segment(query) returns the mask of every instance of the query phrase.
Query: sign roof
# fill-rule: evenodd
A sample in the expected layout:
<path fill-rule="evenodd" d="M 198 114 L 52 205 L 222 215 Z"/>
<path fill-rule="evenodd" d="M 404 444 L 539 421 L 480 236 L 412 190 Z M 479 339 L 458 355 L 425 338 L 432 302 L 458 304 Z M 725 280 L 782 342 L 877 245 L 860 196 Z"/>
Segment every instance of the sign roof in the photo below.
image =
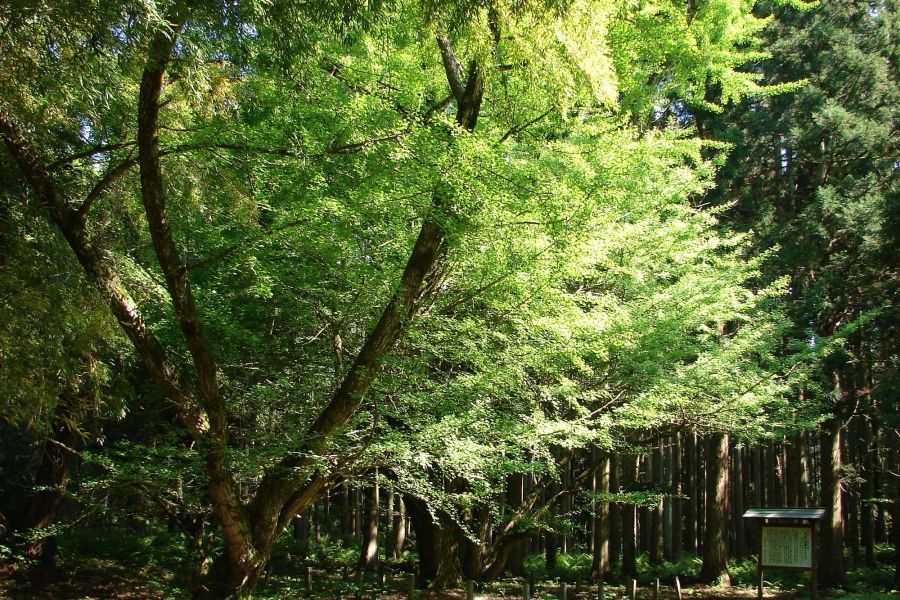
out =
<path fill-rule="evenodd" d="M 820 520 L 825 517 L 825 508 L 750 508 L 744 513 L 743 518 L 752 519 L 785 519 Z"/>

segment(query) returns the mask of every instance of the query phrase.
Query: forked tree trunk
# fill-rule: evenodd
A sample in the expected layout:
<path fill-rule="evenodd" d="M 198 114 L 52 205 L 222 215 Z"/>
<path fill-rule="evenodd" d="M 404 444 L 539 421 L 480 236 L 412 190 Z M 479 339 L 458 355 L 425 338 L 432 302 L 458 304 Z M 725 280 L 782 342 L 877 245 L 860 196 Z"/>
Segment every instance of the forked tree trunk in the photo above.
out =
<path fill-rule="evenodd" d="M 188 276 L 186 263 L 178 253 L 166 208 L 167 189 L 162 174 L 159 126 L 160 97 L 168 65 L 179 42 L 179 33 L 194 7 L 188 3 L 172 3 L 166 27 L 161 27 L 150 37 L 139 91 L 137 141 L 139 164 L 142 201 L 155 253 L 190 359 L 176 363 L 145 321 L 137 304 L 131 299 L 115 265 L 87 227 L 87 212 L 96 196 L 91 193 L 80 206 L 72 204 L 58 186 L 41 154 L 10 115 L 0 108 L 0 135 L 54 224 L 59 228 L 89 278 L 93 281 L 148 370 L 178 414 L 204 461 L 207 488 L 224 543 L 223 552 L 215 564 L 209 583 L 210 593 L 246 597 L 264 572 L 273 543 L 296 515 L 309 507 L 327 489 L 328 477 L 314 471 L 315 457 L 323 451 L 337 431 L 355 414 L 381 369 L 382 361 L 392 350 L 416 312 L 423 296 L 428 294 L 445 248 L 445 231 L 440 218 L 446 199 L 435 193 L 433 209 L 425 217 L 395 292 L 328 404 L 305 433 L 307 443 L 269 469 L 261 479 L 249 504 L 244 502 L 227 459 L 228 429 L 227 412 L 220 388 L 215 356 L 203 331 Z M 476 60 L 471 63 L 466 80 L 447 39 L 441 36 L 438 41 L 450 89 L 457 102 L 457 123 L 466 131 L 474 131 L 480 109 L 484 85 L 483 71 Z"/>
<path fill-rule="evenodd" d="M 703 548 L 703 561 L 699 577 L 700 582 L 730 586 L 731 582 L 727 564 L 728 554 L 728 506 L 729 502 L 728 487 L 728 463 L 729 453 L 728 436 L 720 433 L 712 435 L 706 444 L 706 481 L 707 485 L 706 504 L 705 534 Z"/>

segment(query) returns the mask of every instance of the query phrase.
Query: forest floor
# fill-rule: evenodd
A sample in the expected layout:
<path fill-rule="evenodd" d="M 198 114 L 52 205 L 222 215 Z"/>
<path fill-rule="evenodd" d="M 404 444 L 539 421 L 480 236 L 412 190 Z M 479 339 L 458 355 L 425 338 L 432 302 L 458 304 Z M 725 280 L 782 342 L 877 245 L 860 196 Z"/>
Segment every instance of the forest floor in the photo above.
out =
<path fill-rule="evenodd" d="M 32 567 L 26 570 L 17 570 L 0 567 L 0 598 L 12 600 L 40 599 L 154 600 L 189 596 L 184 591 L 171 587 L 166 575 L 152 569 L 141 571 L 109 561 L 87 561 L 77 566 L 61 567 Z M 297 579 L 276 577 L 261 588 L 259 598 L 354 598 L 386 600 L 407 600 L 402 580 L 397 578 L 382 589 L 367 586 L 360 597 L 349 591 L 336 580 L 329 580 L 311 595 L 306 595 Z M 743 598 L 756 599 L 756 589 L 752 587 L 722 588 L 696 585 L 683 588 L 683 597 L 693 600 L 710 600 Z M 508 580 L 492 584 L 475 593 L 476 600 L 508 600 L 521 597 L 521 583 Z M 463 590 L 449 590 L 441 592 L 417 592 L 418 600 L 464 600 L 466 596 Z M 534 600 L 559 597 L 559 585 L 554 583 L 538 583 L 531 595 Z M 805 591 L 770 589 L 764 594 L 767 599 L 805 598 L 809 595 Z M 597 588 L 576 591 L 575 586 L 569 586 L 568 600 L 593 600 L 597 598 Z M 608 585 L 604 597 L 609 600 L 623 600 L 628 597 L 624 586 Z M 676 600 L 678 596 L 674 588 L 661 585 L 659 600 Z M 652 590 L 649 585 L 638 589 L 638 599 L 645 600 L 652 598 Z M 839 598 L 851 597 L 841 592 Z"/>
<path fill-rule="evenodd" d="M 60 543 L 60 562 L 58 567 L 27 566 L 22 562 L 5 562 L 0 555 L 0 600 L 50 599 L 145 600 L 189 598 L 187 549 L 164 536 L 128 536 L 117 530 L 111 529 L 63 536 Z M 359 585 L 353 574 L 353 566 L 359 551 L 352 549 L 342 551 L 346 556 L 323 557 L 312 572 L 313 594 L 307 593 L 306 569 L 300 563 L 289 560 L 272 561 L 272 575 L 257 588 L 254 598 L 261 600 L 295 600 L 303 598 L 376 600 L 407 600 L 406 576 L 400 563 L 393 565 L 385 585 L 378 585 L 373 577 Z M 638 561 L 639 572 L 646 574 L 638 580 L 638 600 L 651 600 L 653 578 L 660 577 L 660 600 L 677 600 L 673 575 L 679 574 L 685 600 L 756 599 L 756 567 L 753 559 L 733 560 L 728 565 L 736 586 L 729 589 L 695 584 L 700 562 L 696 556 L 684 556 L 680 563 L 665 563 L 653 569 L 642 554 Z M 876 568 L 851 569 L 848 589 L 818 594 L 822 600 L 897 600 L 900 596 L 892 587 L 895 560 L 892 547 L 883 546 L 877 556 L 879 563 Z M 532 600 L 548 600 L 560 598 L 560 580 L 576 581 L 590 566 L 590 554 L 560 555 L 560 569 L 548 574 L 542 563 L 533 566 L 533 577 L 538 581 L 531 593 Z M 766 574 L 765 599 L 770 600 L 809 599 L 809 574 L 773 572 Z M 510 600 L 522 598 L 522 579 L 507 579 L 487 584 L 475 584 L 477 600 Z M 417 600 L 465 600 L 465 592 L 461 590 L 434 592 L 417 590 Z M 597 586 L 579 588 L 570 583 L 567 600 L 596 600 Z M 621 583 L 605 585 L 605 600 L 627 600 L 627 589 Z"/>

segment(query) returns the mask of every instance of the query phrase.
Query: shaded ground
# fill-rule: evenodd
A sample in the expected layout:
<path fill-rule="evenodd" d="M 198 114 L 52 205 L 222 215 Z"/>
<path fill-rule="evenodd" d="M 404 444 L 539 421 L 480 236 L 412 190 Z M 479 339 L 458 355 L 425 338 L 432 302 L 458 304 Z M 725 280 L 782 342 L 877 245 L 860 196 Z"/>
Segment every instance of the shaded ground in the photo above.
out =
<path fill-rule="evenodd" d="M 68 569 L 56 567 L 33 567 L 26 570 L 0 567 L 0 598 L 8 598 L 12 600 L 39 599 L 55 600 L 60 599 L 107 600 L 154 600 L 173 597 L 166 589 L 161 588 L 155 577 L 148 577 L 148 573 L 130 569 L 118 564 L 104 561 L 90 561 L 75 569 Z"/>
<path fill-rule="evenodd" d="M 188 597 L 184 591 L 169 584 L 164 574 L 130 569 L 109 561 L 88 561 L 77 567 L 14 569 L 0 567 L 0 597 L 12 600 L 39 599 L 81 599 L 152 600 Z M 384 587 L 372 582 L 365 583 L 358 594 L 353 585 L 335 573 L 316 572 L 315 598 L 351 598 L 387 600 L 407 600 L 405 577 L 396 576 L 387 581 Z M 259 598 L 273 599 L 302 598 L 310 597 L 306 592 L 305 577 L 275 577 L 260 588 Z M 683 589 L 683 597 L 698 600 L 708 600 L 741 598 L 752 599 L 757 596 L 754 588 L 734 588 L 727 590 L 700 586 Z M 521 582 L 512 580 L 498 582 L 476 590 L 476 600 L 506 600 L 522 597 Z M 466 596 L 464 590 L 449 590 L 438 593 L 418 590 L 416 598 L 420 600 L 464 600 Z M 531 595 L 533 600 L 559 598 L 560 590 L 559 584 L 537 584 Z M 596 587 L 576 589 L 575 585 L 569 585 L 567 600 L 593 600 L 598 597 Z M 605 600 L 624 600 L 628 597 L 624 586 L 606 585 Z M 675 589 L 663 585 L 660 589 L 659 600 L 677 600 Z M 793 598 L 798 593 L 767 590 L 766 599 Z M 648 586 L 638 588 L 638 599 L 645 600 L 652 599 L 652 589 Z"/>

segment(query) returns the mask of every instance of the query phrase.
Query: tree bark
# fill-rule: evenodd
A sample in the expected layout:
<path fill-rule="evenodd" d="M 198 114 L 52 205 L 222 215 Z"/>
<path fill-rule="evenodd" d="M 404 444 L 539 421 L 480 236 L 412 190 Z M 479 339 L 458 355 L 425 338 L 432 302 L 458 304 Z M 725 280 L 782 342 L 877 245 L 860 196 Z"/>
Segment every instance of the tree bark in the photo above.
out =
<path fill-rule="evenodd" d="M 677 563 L 680 559 L 683 545 L 683 502 L 681 498 L 683 491 L 683 483 L 681 452 L 681 434 L 677 433 L 673 436 L 672 461 L 672 479 L 673 487 L 672 491 L 673 495 L 672 502 L 672 561 Z"/>
<path fill-rule="evenodd" d="M 661 498 L 650 510 L 649 552 L 650 564 L 661 564 L 663 556 L 663 534 L 662 530 L 663 508 L 663 503 Z M 654 486 L 660 486 L 663 482 L 663 465 L 661 443 L 654 445 L 648 466 L 650 481 Z"/>
<path fill-rule="evenodd" d="M 138 122 L 138 164 L 140 168 L 141 194 L 154 248 L 192 364 L 184 372 L 169 360 L 169 354 L 144 322 L 141 312 L 128 294 L 107 255 L 95 244 L 86 227 L 88 201 L 76 209 L 60 191 L 39 153 L 8 114 L 0 108 L 0 135 L 38 198 L 111 309 L 151 376 L 177 411 L 205 464 L 208 491 L 226 544 L 209 583 L 213 594 L 246 595 L 254 587 L 267 563 L 274 539 L 288 526 L 294 516 L 310 506 L 328 487 L 328 478 L 314 471 L 315 459 L 359 407 L 380 369 L 383 360 L 391 351 L 421 304 L 430 276 L 435 276 L 444 248 L 444 230 L 440 216 L 445 209 L 443 196 L 434 193 L 434 214 L 425 218 L 396 291 L 326 408 L 304 434 L 307 442 L 265 474 L 248 506 L 242 502 L 226 459 L 227 431 L 225 403 L 219 392 L 217 365 L 203 332 L 187 275 L 187 267 L 177 252 L 166 212 L 166 193 L 160 161 L 159 126 L 160 98 L 165 72 L 190 9 L 177 3 L 170 9 L 169 27 L 151 36 L 139 91 Z M 477 61 L 472 61 L 464 87 L 458 88 L 460 73 L 457 64 L 446 72 L 458 104 L 457 122 L 463 130 L 472 131 L 476 126 L 484 85 L 483 73 Z"/>
<path fill-rule="evenodd" d="M 591 577 L 598 580 L 604 578 L 610 573 L 609 546 L 609 528 L 610 520 L 609 509 L 610 505 L 608 501 L 597 502 L 593 519 L 593 545 L 591 573 Z M 600 462 L 600 466 L 595 474 L 595 491 L 606 494 L 610 493 L 610 460 L 607 456 Z"/>
<path fill-rule="evenodd" d="M 685 454 L 687 459 L 685 467 L 686 491 L 689 499 L 684 503 L 685 511 L 685 549 L 691 553 L 697 553 L 697 535 L 698 507 L 700 502 L 698 480 L 698 469 L 696 449 L 696 434 L 687 433 L 685 443 Z"/>
<path fill-rule="evenodd" d="M 461 534 L 457 532 L 455 524 L 450 523 L 448 518 L 447 522 L 434 523 L 434 531 L 433 535 L 434 545 L 434 553 L 436 557 L 435 575 L 429 587 L 438 590 L 461 587 L 463 582 L 463 576 L 460 552 L 460 541 Z"/>
<path fill-rule="evenodd" d="M 419 577 L 422 583 L 426 583 L 435 579 L 437 572 L 437 558 L 435 554 L 435 547 L 434 534 L 436 529 L 427 506 L 422 500 L 406 495 L 404 499 L 404 504 L 409 515 L 413 531 L 415 535 L 415 545 L 419 558 Z"/>
<path fill-rule="evenodd" d="M 359 570 L 374 571 L 378 569 L 378 532 L 379 510 L 379 496 L 378 473 L 376 468 L 372 484 L 365 492 L 365 509 L 366 519 L 363 540 L 359 562 Z"/>
<path fill-rule="evenodd" d="M 826 509 L 826 516 L 821 525 L 818 570 L 820 584 L 825 587 L 833 587 L 847 584 L 847 580 L 842 553 L 843 549 L 843 529 L 841 491 L 842 467 L 840 448 L 841 424 L 836 416 L 825 423 L 820 431 L 820 506 Z"/>
<path fill-rule="evenodd" d="M 394 538 L 392 550 L 392 557 L 399 560 L 405 546 L 406 538 L 406 504 L 403 496 L 396 494 L 396 511 L 394 519 Z"/>
<path fill-rule="evenodd" d="M 632 504 L 623 504 L 621 509 L 623 517 L 622 536 L 623 541 L 622 560 L 622 572 L 624 576 L 633 578 L 637 576 L 636 558 L 637 554 L 637 507 Z M 622 456 L 622 483 L 625 492 L 633 491 L 636 477 L 637 463 L 637 456 L 630 453 Z"/>
<path fill-rule="evenodd" d="M 507 506 L 511 512 L 519 508 L 524 500 L 525 494 L 524 486 L 526 477 L 522 474 L 513 474 L 508 477 L 507 496 Z M 523 543 L 516 544 L 510 551 L 507 560 L 506 567 L 512 575 L 521 576 L 525 575 L 524 566 L 524 561 L 528 548 L 527 544 L 528 540 L 524 540 Z"/>
<path fill-rule="evenodd" d="M 620 561 L 622 542 L 622 524 L 621 507 L 620 503 L 614 502 L 609 505 L 609 521 L 610 525 L 609 540 L 609 562 L 611 567 Z M 610 491 L 617 494 L 620 490 L 618 471 L 619 473 L 619 459 L 617 454 L 610 455 Z"/>
<path fill-rule="evenodd" d="M 707 467 L 706 478 L 706 508 L 705 531 L 703 550 L 703 561 L 699 577 L 700 582 L 730 586 L 731 582 L 727 563 L 728 555 L 727 551 L 729 503 L 728 486 L 728 465 L 729 451 L 728 436 L 718 433 L 712 435 L 706 443 L 706 463 Z"/>
<path fill-rule="evenodd" d="M 733 521 L 735 534 L 734 538 L 735 554 L 736 557 L 745 557 L 747 553 L 745 521 L 743 514 L 745 510 L 744 503 L 744 490 L 743 459 L 744 447 L 739 445 L 734 447 L 733 465 L 734 479 L 734 484 L 732 488 L 734 499 Z"/>

